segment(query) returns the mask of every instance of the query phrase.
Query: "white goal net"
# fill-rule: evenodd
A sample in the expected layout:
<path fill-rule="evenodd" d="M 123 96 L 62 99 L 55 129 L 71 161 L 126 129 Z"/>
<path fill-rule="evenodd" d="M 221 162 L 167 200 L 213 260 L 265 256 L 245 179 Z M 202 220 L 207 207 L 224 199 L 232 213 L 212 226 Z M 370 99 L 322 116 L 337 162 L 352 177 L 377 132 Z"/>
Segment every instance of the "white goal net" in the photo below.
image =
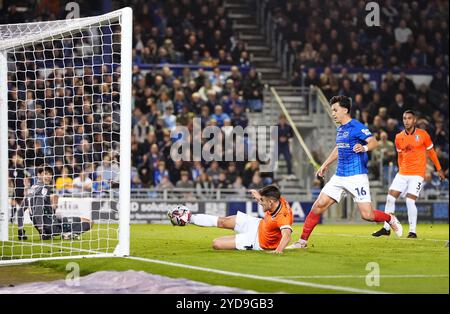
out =
<path fill-rule="evenodd" d="M 57 21 L 6 25 L 0 25 L 0 263 L 14 263 L 39 259 L 55 259 L 80 256 L 121 256 L 129 254 L 130 155 L 131 111 L 131 66 L 132 12 L 130 7 L 100 16 Z"/>

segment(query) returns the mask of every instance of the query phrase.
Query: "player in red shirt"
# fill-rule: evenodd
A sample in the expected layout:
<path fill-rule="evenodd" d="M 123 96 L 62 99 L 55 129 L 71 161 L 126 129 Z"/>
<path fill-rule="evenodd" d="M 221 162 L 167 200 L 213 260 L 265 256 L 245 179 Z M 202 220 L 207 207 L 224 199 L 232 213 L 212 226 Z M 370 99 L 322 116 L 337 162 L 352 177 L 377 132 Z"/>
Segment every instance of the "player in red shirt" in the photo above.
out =
<path fill-rule="evenodd" d="M 386 202 L 385 213 L 395 213 L 395 202 L 399 196 L 406 197 L 406 204 L 408 213 L 409 225 L 409 231 L 408 238 L 417 238 L 416 230 L 417 218 L 417 208 L 415 202 L 421 190 L 426 170 L 427 156 L 431 159 L 435 166 L 441 180 L 445 180 L 445 175 L 440 164 L 433 146 L 432 140 L 426 131 L 416 127 L 416 116 L 413 110 L 406 110 L 403 115 L 403 122 L 405 129 L 396 135 L 395 142 L 396 149 L 398 153 L 398 163 L 399 171 L 396 175 L 389 189 Z M 390 235 L 390 226 L 386 223 L 383 228 L 372 234 L 373 236 L 378 237 L 384 235 Z"/>

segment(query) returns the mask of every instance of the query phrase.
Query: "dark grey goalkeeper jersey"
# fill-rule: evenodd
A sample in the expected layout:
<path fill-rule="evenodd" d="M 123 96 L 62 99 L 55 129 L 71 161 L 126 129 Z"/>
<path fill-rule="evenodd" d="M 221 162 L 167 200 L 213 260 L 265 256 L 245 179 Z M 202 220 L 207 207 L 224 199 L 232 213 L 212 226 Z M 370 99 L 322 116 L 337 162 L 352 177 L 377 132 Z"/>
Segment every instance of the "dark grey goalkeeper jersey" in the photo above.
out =
<path fill-rule="evenodd" d="M 66 232 L 71 232 L 74 234 L 80 234 L 91 229 L 91 223 L 84 221 L 79 217 L 59 217 L 54 213 L 51 201 L 51 196 L 53 193 L 53 188 L 41 182 L 39 182 L 30 188 L 23 202 L 18 214 L 18 222 L 19 228 L 23 228 L 23 214 L 24 210 L 29 209 L 31 218 L 34 226 L 38 230 L 41 235 L 51 237 Z"/>
<path fill-rule="evenodd" d="M 50 186 L 46 185 L 42 182 L 37 182 L 37 184 L 33 185 L 28 192 L 24 200 L 24 207 L 30 209 L 30 216 L 34 217 L 35 216 L 47 216 L 47 218 L 51 218 L 53 215 L 53 210 L 50 197 L 53 193 L 53 189 Z"/>
<path fill-rule="evenodd" d="M 36 228 L 43 230 L 47 226 L 51 225 L 55 220 L 55 218 L 52 206 L 50 197 L 54 191 L 50 186 L 46 185 L 42 182 L 38 182 L 30 188 L 23 201 L 22 209 L 29 209 L 30 216 Z"/>

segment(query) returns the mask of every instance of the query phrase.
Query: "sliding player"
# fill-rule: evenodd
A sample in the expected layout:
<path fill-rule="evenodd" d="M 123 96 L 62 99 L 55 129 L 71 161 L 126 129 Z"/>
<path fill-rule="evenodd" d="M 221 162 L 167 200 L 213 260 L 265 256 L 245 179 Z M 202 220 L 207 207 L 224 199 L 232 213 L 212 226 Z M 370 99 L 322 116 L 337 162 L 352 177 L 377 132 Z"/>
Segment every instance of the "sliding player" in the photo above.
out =
<path fill-rule="evenodd" d="M 336 142 L 336 146 L 328 158 L 315 174 L 319 177 L 323 177 L 329 165 L 337 160 L 338 162 L 336 173 L 324 187 L 319 195 L 305 221 L 300 240 L 288 247 L 288 249 L 302 248 L 306 248 L 309 237 L 315 227 L 318 223 L 322 214 L 332 205 L 339 202 L 344 191 L 350 193 L 355 201 L 363 219 L 368 221 L 383 222 L 389 223 L 398 236 L 402 236 L 402 226 L 394 216 L 374 209 L 371 204 L 371 200 L 367 165 L 368 159 L 367 152 L 377 148 L 377 142 L 365 125 L 356 120 L 352 119 L 350 114 L 351 106 L 351 98 L 344 96 L 335 96 L 331 98 L 330 103 L 334 120 L 341 125 L 337 129 Z"/>
<path fill-rule="evenodd" d="M 405 129 L 396 135 L 395 142 L 396 149 L 398 153 L 398 163 L 399 171 L 396 175 L 389 189 L 386 202 L 385 212 L 393 214 L 395 211 L 395 203 L 399 196 L 406 197 L 406 202 L 409 224 L 409 231 L 408 238 L 417 238 L 416 230 L 417 220 L 417 208 L 415 202 L 420 193 L 426 172 L 427 156 L 431 159 L 435 166 L 441 180 L 445 180 L 445 175 L 440 164 L 431 139 L 429 135 L 426 131 L 416 127 L 417 118 L 413 110 L 406 110 L 403 115 L 403 123 Z M 390 235 L 390 225 L 385 223 L 384 227 L 371 235 L 378 237 L 384 235 Z"/>
<path fill-rule="evenodd" d="M 237 234 L 232 236 L 226 236 L 218 238 L 213 241 L 213 248 L 217 250 L 229 250 L 233 249 L 244 250 L 274 250 L 270 253 L 281 254 L 291 239 L 293 219 L 292 211 L 288 203 L 280 194 L 280 190 L 275 185 L 270 185 L 258 190 L 250 190 L 252 195 L 262 207 L 265 213 L 262 219 L 251 216 L 238 211 L 236 215 L 225 217 L 219 217 L 210 215 L 200 214 L 192 215 L 187 218 L 187 222 L 198 226 L 207 227 L 216 227 L 234 230 Z M 168 213 L 170 220 L 173 224 L 173 210 Z"/>
<path fill-rule="evenodd" d="M 89 219 L 82 217 L 59 217 L 54 214 L 58 203 L 57 195 L 53 194 L 51 185 L 53 178 L 53 170 L 49 167 L 42 167 L 37 170 L 37 183 L 31 187 L 22 203 L 20 208 L 17 213 L 18 217 L 18 236 L 19 240 L 28 240 L 25 233 L 23 220 L 25 210 L 29 210 L 32 221 L 34 226 L 38 231 L 42 240 L 48 240 L 55 236 L 60 236 L 66 240 L 76 238 L 81 234 L 91 229 L 92 223 Z"/>

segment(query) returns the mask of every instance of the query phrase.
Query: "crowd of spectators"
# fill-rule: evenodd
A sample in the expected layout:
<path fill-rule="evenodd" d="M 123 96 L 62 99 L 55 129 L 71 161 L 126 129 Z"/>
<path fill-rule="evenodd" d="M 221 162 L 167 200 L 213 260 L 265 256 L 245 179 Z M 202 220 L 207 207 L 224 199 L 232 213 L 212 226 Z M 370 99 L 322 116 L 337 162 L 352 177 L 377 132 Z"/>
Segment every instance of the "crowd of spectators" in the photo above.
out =
<path fill-rule="evenodd" d="M 259 162 L 174 162 L 169 156 L 172 139 L 170 133 L 177 125 L 192 128 L 192 117 L 201 117 L 201 127 L 218 126 L 226 133 L 227 127 L 236 126 L 246 127 L 248 123 L 247 112 L 262 110 L 262 85 L 255 69 L 250 67 L 245 45 L 233 35 L 222 1 L 154 1 L 140 3 L 142 10 L 135 10 L 133 40 L 134 63 L 132 77 L 132 188 L 146 188 L 169 189 L 173 187 L 205 189 L 259 187 L 272 182 L 272 177 L 259 174 Z M 18 50 L 14 57 L 18 62 L 15 71 L 9 73 L 8 116 L 10 171 L 9 183 L 17 198 L 23 197 L 24 187 L 32 184 L 35 168 L 46 164 L 55 167 L 55 188 L 58 193 L 86 193 L 102 196 L 119 184 L 119 161 L 120 119 L 119 114 L 120 87 L 119 80 L 121 69 L 117 66 L 103 66 L 100 73 L 90 63 L 80 67 L 53 68 L 50 72 L 38 71 L 38 62 L 32 64 L 30 57 Z M 173 71 L 168 65 L 141 71 L 142 63 L 177 63 L 200 65 L 195 71 L 186 66 L 181 72 Z M 6 22 L 16 22 L 24 15 L 11 6 Z M 69 47 L 55 41 L 35 49 L 41 52 L 61 44 L 66 51 Z M 46 11 L 35 20 L 51 20 L 59 16 Z M 80 50 L 80 56 L 95 54 L 95 50 Z M 38 55 L 42 59 L 48 56 L 48 52 Z M 224 72 L 219 65 L 229 65 Z M 78 43 L 74 41 L 74 55 Z M 34 20 L 30 17 L 21 20 Z"/>
<path fill-rule="evenodd" d="M 387 184 L 396 170 L 396 155 L 393 142 L 396 134 L 403 128 L 402 113 L 410 108 L 419 114 L 417 126 L 428 131 L 433 139 L 438 156 L 448 177 L 449 146 L 448 95 L 448 1 L 397 1 L 385 0 L 380 3 L 380 27 L 367 27 L 366 22 L 366 1 L 283 1 L 267 0 L 267 8 L 274 18 L 278 32 L 282 33 L 283 38 L 295 60 L 291 85 L 296 86 L 319 86 L 328 99 L 335 95 L 346 95 L 353 99 L 352 115 L 367 125 L 380 141 L 378 149 L 371 154 L 370 173 L 373 179 L 382 179 Z M 429 84 L 422 83 L 417 86 L 407 73 L 413 71 L 434 76 Z M 430 163 L 427 175 L 431 186 L 443 189 L 448 188 L 448 182 L 442 185 L 433 171 L 433 165 Z M 382 79 L 377 82 L 370 81 L 370 77 L 367 73 L 372 70 L 383 71 Z"/>
<path fill-rule="evenodd" d="M 343 1 L 326 0 L 322 1 L 311 0 L 293 1 L 283 1 L 269 0 L 267 6 L 274 18 L 277 26 L 277 31 L 282 33 L 283 37 L 295 59 L 294 71 L 296 72 L 295 83 L 299 83 L 304 68 L 328 66 L 332 68 L 346 67 L 370 69 L 384 69 L 397 70 L 406 69 L 419 70 L 424 68 L 445 70 L 448 66 L 448 1 L 398 1 L 386 0 L 379 3 L 380 11 L 380 27 L 369 27 L 366 23 L 366 16 L 370 13 L 366 9 L 366 1 L 347 0 Z"/>
<path fill-rule="evenodd" d="M 394 146 L 395 135 L 403 129 L 402 113 L 406 110 L 411 109 L 415 111 L 418 117 L 417 127 L 427 130 L 431 136 L 442 165 L 448 176 L 449 150 L 449 127 L 448 84 L 443 72 L 439 71 L 435 74 L 430 84 L 422 84 L 417 87 L 403 71 L 396 75 L 388 71 L 378 87 L 374 87 L 362 73 L 354 75 L 349 74 L 347 68 L 343 68 L 340 72 L 334 73 L 330 67 L 326 67 L 320 76 L 314 68 L 310 68 L 306 74 L 306 84 L 320 87 L 327 98 L 337 94 L 349 96 L 353 99 L 352 108 L 352 116 L 367 125 L 380 141 L 379 149 L 371 154 L 371 173 L 376 179 L 380 174 L 380 162 L 383 162 L 385 176 L 389 165 L 396 164 L 396 156 Z M 384 177 L 386 182 L 391 178 Z M 432 172 L 432 164 L 428 171 Z M 391 172 L 395 174 L 395 169 Z"/>
<path fill-rule="evenodd" d="M 257 188 L 274 180 L 270 175 L 259 173 L 259 162 L 177 162 L 170 158 L 170 147 L 174 140 L 169 133 L 178 125 L 192 128 L 192 117 L 200 117 L 202 126 L 219 126 L 225 133 L 228 126 L 248 126 L 247 111 L 260 111 L 263 105 L 262 92 L 263 86 L 251 62 L 245 43 L 234 32 L 222 0 L 116 1 L 120 6 L 133 5 L 134 9 L 132 95 L 132 187 L 166 189 L 177 187 L 194 188 L 205 193 L 218 188 Z M 395 156 L 390 153 L 394 136 L 402 128 L 401 113 L 407 109 L 415 109 L 419 115 L 418 126 L 431 133 L 439 157 L 448 176 L 448 18 L 445 1 L 384 2 L 382 6 L 382 28 L 364 28 L 364 1 L 309 1 L 270 1 L 269 6 L 292 51 L 297 57 L 293 85 L 319 86 L 327 97 L 340 94 L 354 98 L 352 114 L 368 126 L 380 140 L 380 149 L 372 154 L 371 173 L 377 177 L 381 155 L 384 166 L 395 163 Z M 55 167 L 57 191 L 86 192 L 101 194 L 119 185 L 118 168 L 120 156 L 114 144 L 119 141 L 119 117 L 115 116 L 120 95 L 120 67 L 113 69 L 104 66 L 99 74 L 87 65 L 80 73 L 56 68 L 33 87 L 11 85 L 8 97 L 9 121 L 10 185 L 25 185 L 35 166 L 49 164 Z M 403 71 L 398 76 L 388 72 L 378 86 L 374 86 L 363 73 L 351 76 L 347 68 L 354 67 L 369 69 L 427 69 L 436 70 L 431 84 L 416 86 Z M 47 8 L 33 12 L 34 16 L 25 17 L 13 7 L 0 17 L 4 23 L 54 19 L 61 17 Z M 288 172 L 292 174 L 291 155 L 286 142 L 293 132 L 280 120 L 280 124 L 285 130 L 281 152 L 287 162 Z M 181 71 L 175 70 L 166 64 L 185 64 Z M 98 99 L 101 94 L 109 94 L 111 99 Z M 315 67 L 325 67 L 319 75 Z M 17 79 L 10 73 L 10 83 Z M 157 68 L 146 64 L 161 64 Z M 430 171 L 431 183 L 435 179 Z"/>

